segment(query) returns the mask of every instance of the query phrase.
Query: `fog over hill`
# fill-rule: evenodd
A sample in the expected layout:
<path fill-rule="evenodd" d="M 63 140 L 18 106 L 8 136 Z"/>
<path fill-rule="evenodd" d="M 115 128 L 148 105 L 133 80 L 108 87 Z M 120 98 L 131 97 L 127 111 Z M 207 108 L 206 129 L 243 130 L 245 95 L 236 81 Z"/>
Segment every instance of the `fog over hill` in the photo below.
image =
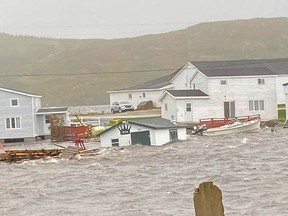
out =
<path fill-rule="evenodd" d="M 42 106 L 68 106 L 85 105 L 108 104 L 110 99 L 107 90 L 120 89 L 138 84 L 145 81 L 169 74 L 185 64 L 189 60 L 217 60 L 240 59 L 277 58 L 288 57 L 288 18 L 255 19 L 204 23 L 173 32 L 131 38 L 107 40 L 93 39 L 58 39 L 40 38 L 25 36 L 14 36 L 0 33 L 0 87 L 8 88 L 27 92 L 43 96 Z"/>

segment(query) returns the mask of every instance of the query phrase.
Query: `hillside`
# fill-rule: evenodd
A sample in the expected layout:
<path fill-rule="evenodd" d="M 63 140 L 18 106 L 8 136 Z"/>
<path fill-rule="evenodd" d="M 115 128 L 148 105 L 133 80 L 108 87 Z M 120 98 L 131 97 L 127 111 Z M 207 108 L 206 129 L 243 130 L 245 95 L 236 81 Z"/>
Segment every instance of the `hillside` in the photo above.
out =
<path fill-rule="evenodd" d="M 82 40 L 38 38 L 26 36 L 13 36 L 5 34 L 0 34 L 0 87 L 4 87 L 42 95 L 43 106 L 63 106 L 109 104 L 109 97 L 106 91 L 130 86 L 164 75 L 169 74 L 190 60 L 215 60 L 269 58 L 288 57 L 288 18 L 272 18 L 270 19 L 257 19 L 203 23 L 185 29 L 172 32 L 154 35 L 149 35 L 133 38 L 106 40 L 93 39 Z M 26 76 L 31 74 L 35 76 Z"/>

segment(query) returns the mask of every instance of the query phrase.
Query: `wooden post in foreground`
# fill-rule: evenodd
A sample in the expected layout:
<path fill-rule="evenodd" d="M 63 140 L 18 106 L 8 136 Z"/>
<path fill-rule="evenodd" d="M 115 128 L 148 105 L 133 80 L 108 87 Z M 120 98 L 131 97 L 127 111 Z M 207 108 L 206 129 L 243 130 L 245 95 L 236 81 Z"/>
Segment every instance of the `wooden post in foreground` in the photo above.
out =
<path fill-rule="evenodd" d="M 222 193 L 220 189 L 215 185 L 213 185 L 213 182 L 204 182 L 199 185 L 199 188 L 196 188 L 194 192 L 194 204 L 196 216 L 224 216 L 224 208 L 222 202 Z"/>

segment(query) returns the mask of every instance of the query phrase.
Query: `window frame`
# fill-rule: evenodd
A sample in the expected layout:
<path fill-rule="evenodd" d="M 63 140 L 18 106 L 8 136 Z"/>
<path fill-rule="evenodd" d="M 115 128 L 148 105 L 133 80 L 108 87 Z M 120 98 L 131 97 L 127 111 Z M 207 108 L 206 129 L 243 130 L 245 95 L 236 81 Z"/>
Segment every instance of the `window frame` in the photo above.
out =
<path fill-rule="evenodd" d="M 258 78 L 258 85 L 265 85 L 265 79 L 263 78 Z"/>
<path fill-rule="evenodd" d="M 227 84 L 227 80 L 221 80 L 220 83 L 221 86 L 226 86 Z"/>
<path fill-rule="evenodd" d="M 265 101 L 263 100 L 249 100 L 249 111 L 261 111 L 265 110 Z"/>
<path fill-rule="evenodd" d="M 21 129 L 21 118 L 19 117 L 9 117 L 5 118 L 5 128 L 6 130 L 10 130 Z"/>
<path fill-rule="evenodd" d="M 115 139 L 111 139 L 111 143 L 112 147 L 115 146 L 120 146 L 119 143 L 120 145 L 119 140 L 119 138 L 113 138 Z"/>
<path fill-rule="evenodd" d="M 10 101 L 10 107 L 19 107 L 19 99 L 17 98 L 11 98 Z M 16 101 L 18 103 L 15 105 L 13 105 L 13 101 Z"/>

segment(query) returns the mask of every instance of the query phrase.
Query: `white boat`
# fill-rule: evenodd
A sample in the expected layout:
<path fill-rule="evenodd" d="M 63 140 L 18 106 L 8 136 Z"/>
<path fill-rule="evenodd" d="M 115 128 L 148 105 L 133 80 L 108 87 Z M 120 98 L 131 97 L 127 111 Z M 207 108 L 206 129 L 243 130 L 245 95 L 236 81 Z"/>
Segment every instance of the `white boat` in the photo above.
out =
<path fill-rule="evenodd" d="M 208 136 L 224 135 L 229 134 L 240 133 L 247 132 L 251 132 L 256 131 L 260 129 L 261 119 L 259 118 L 243 122 L 237 119 L 235 119 L 233 123 L 227 124 L 219 127 L 209 128 L 203 131 L 202 134 Z"/>

